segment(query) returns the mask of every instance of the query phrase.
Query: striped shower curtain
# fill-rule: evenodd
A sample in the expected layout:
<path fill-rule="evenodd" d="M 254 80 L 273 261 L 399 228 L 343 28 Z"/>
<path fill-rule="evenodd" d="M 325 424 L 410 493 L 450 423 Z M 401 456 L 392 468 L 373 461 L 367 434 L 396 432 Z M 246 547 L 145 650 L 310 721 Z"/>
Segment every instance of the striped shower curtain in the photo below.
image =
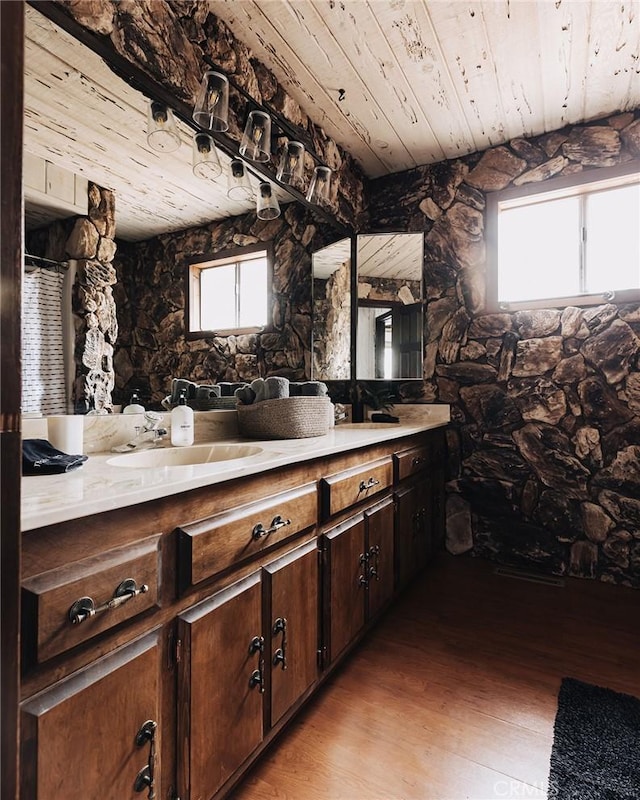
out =
<path fill-rule="evenodd" d="M 35 412 L 46 414 L 67 414 L 67 401 L 65 387 L 65 367 L 63 337 L 63 296 L 64 273 L 55 270 L 39 268 L 24 274 L 22 301 L 22 413 Z"/>

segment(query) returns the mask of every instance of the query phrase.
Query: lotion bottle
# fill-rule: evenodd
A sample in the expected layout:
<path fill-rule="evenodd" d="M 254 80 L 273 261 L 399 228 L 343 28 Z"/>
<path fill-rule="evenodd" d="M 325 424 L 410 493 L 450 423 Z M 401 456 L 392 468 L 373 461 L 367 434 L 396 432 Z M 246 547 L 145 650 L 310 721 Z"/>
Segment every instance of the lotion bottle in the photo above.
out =
<path fill-rule="evenodd" d="M 171 444 L 174 446 L 189 446 L 193 444 L 194 440 L 194 413 L 192 408 L 187 405 L 185 393 L 181 392 L 177 406 L 172 409 L 171 414 Z"/>
<path fill-rule="evenodd" d="M 137 392 L 137 390 L 134 390 L 128 405 L 123 409 L 122 414 L 136 414 L 145 412 L 145 408 L 140 402 Z"/>

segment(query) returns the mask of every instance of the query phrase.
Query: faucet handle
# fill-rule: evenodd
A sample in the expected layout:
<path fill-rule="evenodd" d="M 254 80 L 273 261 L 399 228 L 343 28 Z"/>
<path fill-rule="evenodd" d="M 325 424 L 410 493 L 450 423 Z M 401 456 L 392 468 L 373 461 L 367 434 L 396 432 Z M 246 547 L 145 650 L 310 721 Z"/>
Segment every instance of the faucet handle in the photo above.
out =
<path fill-rule="evenodd" d="M 144 418 L 144 424 L 143 428 L 147 431 L 156 430 L 164 418 L 164 415 L 156 412 L 150 411 L 146 411 Z"/>

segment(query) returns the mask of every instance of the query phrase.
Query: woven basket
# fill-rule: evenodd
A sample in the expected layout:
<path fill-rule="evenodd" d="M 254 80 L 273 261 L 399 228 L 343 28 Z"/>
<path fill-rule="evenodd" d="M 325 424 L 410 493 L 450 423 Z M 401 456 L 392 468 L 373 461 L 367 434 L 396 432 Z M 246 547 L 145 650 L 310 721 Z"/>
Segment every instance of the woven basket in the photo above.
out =
<path fill-rule="evenodd" d="M 237 405 L 239 434 L 250 438 L 265 439 L 285 439 L 324 436 L 333 424 L 333 405 L 328 397 L 291 397 L 264 401 L 250 405 Z"/>

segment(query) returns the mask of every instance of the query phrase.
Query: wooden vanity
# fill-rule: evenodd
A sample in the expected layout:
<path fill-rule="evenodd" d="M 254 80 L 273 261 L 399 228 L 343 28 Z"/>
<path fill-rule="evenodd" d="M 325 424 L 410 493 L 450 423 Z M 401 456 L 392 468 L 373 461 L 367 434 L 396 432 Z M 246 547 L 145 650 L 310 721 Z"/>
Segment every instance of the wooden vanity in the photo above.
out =
<path fill-rule="evenodd" d="M 444 428 L 437 427 L 273 468 L 26 531 L 23 535 L 23 601 L 22 800 L 67 800 L 143 798 L 201 800 L 226 797 L 252 763 L 348 653 L 399 591 L 423 568 L 442 545 L 444 534 Z"/>

